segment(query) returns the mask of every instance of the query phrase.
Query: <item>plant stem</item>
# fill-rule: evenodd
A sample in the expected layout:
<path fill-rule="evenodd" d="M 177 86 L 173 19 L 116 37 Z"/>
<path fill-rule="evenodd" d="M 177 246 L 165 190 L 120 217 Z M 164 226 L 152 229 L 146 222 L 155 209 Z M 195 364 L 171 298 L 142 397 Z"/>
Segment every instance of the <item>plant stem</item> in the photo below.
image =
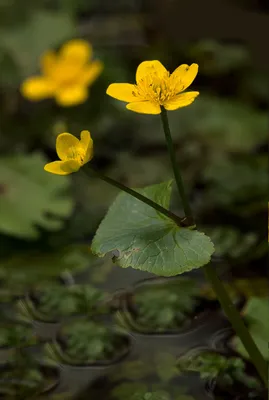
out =
<path fill-rule="evenodd" d="M 225 289 L 214 268 L 211 264 L 209 264 L 203 267 L 205 275 L 211 284 L 214 290 L 218 297 L 220 303 L 224 311 L 231 323 L 235 331 L 240 338 L 248 353 L 259 374 L 267 386 L 267 363 L 260 352 L 252 338 L 241 317 L 236 308 L 231 301 Z"/>
<path fill-rule="evenodd" d="M 237 335 L 241 340 L 247 351 L 260 376 L 264 382 L 266 387 L 268 386 L 267 375 L 267 363 L 253 340 L 240 315 L 230 298 L 224 286 L 219 278 L 215 269 L 209 264 L 203 267 L 205 275 L 211 284 L 224 311 Z M 166 110 L 162 107 L 161 117 L 170 157 L 174 172 L 175 178 L 180 196 L 181 196 L 186 216 L 194 225 L 194 220 L 190 205 L 185 193 L 183 181 L 176 162 L 175 153 L 168 121 Z"/>
<path fill-rule="evenodd" d="M 182 200 L 184 210 L 186 217 L 189 221 L 189 225 L 194 225 L 194 220 L 191 208 L 188 199 L 186 195 L 183 180 L 179 168 L 177 167 L 176 156 L 173 142 L 170 130 L 167 114 L 166 110 L 162 106 L 161 116 L 164 133 L 165 133 L 166 141 L 169 153 L 175 179 L 180 196 Z"/>
<path fill-rule="evenodd" d="M 184 218 L 182 219 L 170 211 L 166 209 L 157 203 L 146 197 L 134 190 L 128 187 L 113 179 L 102 174 L 98 171 L 90 167 L 90 169 L 98 178 L 123 191 L 141 201 L 167 217 L 173 220 L 178 226 L 182 226 L 186 227 L 186 219 Z"/>

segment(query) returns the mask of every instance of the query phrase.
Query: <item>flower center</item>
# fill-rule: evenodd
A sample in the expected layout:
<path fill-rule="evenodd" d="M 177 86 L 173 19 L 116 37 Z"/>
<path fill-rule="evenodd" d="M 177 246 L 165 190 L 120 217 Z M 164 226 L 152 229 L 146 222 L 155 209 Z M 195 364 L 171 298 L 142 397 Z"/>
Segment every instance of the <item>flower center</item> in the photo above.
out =
<path fill-rule="evenodd" d="M 151 101 L 160 105 L 162 105 L 176 95 L 176 88 L 174 82 L 170 80 L 170 75 L 168 72 L 166 76 L 160 77 L 155 74 L 151 74 L 146 76 L 139 81 L 135 87 L 133 94 L 138 97 L 142 97 L 146 100 Z"/>
<path fill-rule="evenodd" d="M 74 147 L 70 147 L 68 150 L 66 157 L 69 160 L 73 160 L 77 161 L 80 165 L 83 165 L 85 157 L 85 152 L 83 148 L 76 147 L 72 146 Z"/>

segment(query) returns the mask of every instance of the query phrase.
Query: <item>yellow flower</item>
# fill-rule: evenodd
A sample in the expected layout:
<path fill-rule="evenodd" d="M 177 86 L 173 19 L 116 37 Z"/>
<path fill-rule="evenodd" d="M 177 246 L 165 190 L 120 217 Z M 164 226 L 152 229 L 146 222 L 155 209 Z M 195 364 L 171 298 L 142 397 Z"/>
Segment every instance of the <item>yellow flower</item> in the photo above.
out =
<path fill-rule="evenodd" d="M 84 103 L 88 96 L 88 87 L 94 82 L 101 72 L 103 68 L 103 64 L 99 61 L 91 61 L 92 49 L 91 45 L 87 42 L 81 39 L 75 39 L 64 44 L 58 54 L 52 51 L 46 52 L 41 58 L 41 67 L 42 75 L 30 77 L 23 82 L 21 86 L 21 91 L 24 97 L 32 101 L 39 101 L 48 98 L 54 97 L 59 105 L 64 106 L 71 106 Z"/>
<path fill-rule="evenodd" d="M 171 75 L 158 60 L 142 62 L 138 67 L 136 73 L 136 84 L 120 83 L 111 84 L 108 88 L 106 93 L 112 97 L 128 103 L 126 108 L 139 113 L 152 114 L 160 114 L 162 105 L 166 110 L 174 110 L 188 105 L 192 103 L 199 93 L 195 91 L 182 93 L 194 80 L 198 71 L 198 64 L 189 65 L 181 64 Z"/>
<path fill-rule="evenodd" d="M 80 169 L 80 167 L 92 159 L 93 155 L 93 142 L 89 131 L 85 130 L 82 131 L 80 136 L 81 138 L 80 140 L 71 134 L 69 133 L 62 133 L 57 137 L 56 142 L 56 150 L 59 157 L 61 161 L 56 161 L 49 163 L 45 165 L 44 170 L 51 173 L 61 175 L 67 175 Z"/>

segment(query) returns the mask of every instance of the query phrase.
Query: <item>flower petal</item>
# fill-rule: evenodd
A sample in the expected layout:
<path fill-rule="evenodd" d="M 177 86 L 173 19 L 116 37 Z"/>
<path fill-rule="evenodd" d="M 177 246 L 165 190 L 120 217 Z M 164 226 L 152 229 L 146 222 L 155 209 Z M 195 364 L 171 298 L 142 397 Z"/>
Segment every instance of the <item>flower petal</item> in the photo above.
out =
<path fill-rule="evenodd" d="M 39 101 L 53 96 L 54 95 L 55 87 L 52 81 L 48 79 L 41 76 L 36 76 L 27 79 L 23 82 L 20 89 L 23 96 L 28 99 L 32 101 Z"/>
<path fill-rule="evenodd" d="M 86 87 L 82 85 L 71 85 L 73 86 L 68 86 L 63 88 L 59 88 L 56 93 L 56 100 L 59 105 L 66 107 L 77 105 L 85 102 L 88 96 L 88 92 Z"/>
<path fill-rule="evenodd" d="M 179 108 L 187 106 L 191 104 L 199 94 L 199 92 L 192 91 L 194 92 L 188 92 L 176 95 L 175 97 L 168 101 L 164 104 L 165 109 L 170 110 L 175 110 Z"/>
<path fill-rule="evenodd" d="M 67 175 L 73 172 L 75 172 L 80 168 L 80 164 L 76 161 L 74 160 L 71 160 L 67 161 L 56 161 L 49 163 L 44 166 L 44 170 L 51 173 L 59 175 Z"/>
<path fill-rule="evenodd" d="M 83 164 L 87 163 L 89 161 L 93 158 L 93 141 L 91 137 L 90 132 L 87 130 L 83 130 L 80 135 L 81 139 L 80 142 L 83 148 L 84 150 L 85 148 L 85 157 L 83 161 Z"/>
<path fill-rule="evenodd" d="M 149 75 L 154 74 L 158 76 L 160 78 L 166 77 L 168 76 L 168 72 L 161 62 L 157 60 L 153 60 L 151 61 L 145 61 L 140 64 L 137 69 L 136 74 L 136 81 L 137 83 L 146 76 Z"/>
<path fill-rule="evenodd" d="M 122 101 L 129 102 L 137 101 L 138 99 L 134 94 L 135 86 L 131 84 L 127 83 L 115 83 L 108 86 L 106 93 L 112 97 Z"/>
<path fill-rule="evenodd" d="M 101 73 L 104 67 L 102 62 L 98 60 L 95 61 L 90 64 L 90 65 L 85 67 L 82 72 L 80 79 L 81 83 L 87 85 L 91 85 L 97 78 Z"/>
<path fill-rule="evenodd" d="M 139 102 L 133 102 L 126 105 L 126 108 L 130 110 L 138 113 L 149 114 L 159 114 L 161 113 L 161 109 L 159 105 L 152 102 L 146 101 L 141 101 Z"/>
<path fill-rule="evenodd" d="M 62 46 L 59 56 L 61 57 L 59 58 L 64 58 L 66 61 L 75 62 L 79 64 L 84 64 L 90 60 L 92 53 L 92 48 L 90 44 L 86 41 L 82 39 L 73 39 L 68 42 Z"/>
<path fill-rule="evenodd" d="M 57 61 L 57 55 L 52 51 L 46 51 L 41 57 L 40 63 L 41 69 L 44 75 L 49 76 L 51 76 L 52 73 Z"/>
<path fill-rule="evenodd" d="M 174 80 L 176 81 L 176 89 L 177 93 L 178 93 L 184 90 L 188 87 L 189 87 L 195 78 L 198 72 L 198 64 L 193 63 L 189 67 L 186 63 L 181 65 L 171 74 L 170 79 L 171 81 Z"/>
<path fill-rule="evenodd" d="M 56 143 L 56 151 L 58 156 L 61 160 L 66 161 L 68 158 L 70 153 L 70 149 L 75 148 L 80 148 L 81 144 L 78 138 L 77 138 L 73 135 L 69 133 L 61 133 L 61 134 L 57 136 Z"/>

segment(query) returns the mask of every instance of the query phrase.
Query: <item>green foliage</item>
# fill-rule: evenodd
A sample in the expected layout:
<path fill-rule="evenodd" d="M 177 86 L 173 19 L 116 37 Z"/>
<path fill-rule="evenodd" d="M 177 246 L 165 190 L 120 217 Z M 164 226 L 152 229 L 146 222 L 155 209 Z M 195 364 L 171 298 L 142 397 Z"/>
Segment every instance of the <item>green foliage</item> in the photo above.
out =
<path fill-rule="evenodd" d="M 0 164 L 0 181 L 1 185 L 0 204 L 0 231 L 10 235 L 32 240 L 38 238 L 40 233 L 38 226 L 49 230 L 59 230 L 63 225 L 63 219 L 69 216 L 73 208 L 73 200 L 64 192 L 69 188 L 69 177 L 62 177 L 63 179 L 47 173 L 43 170 L 46 161 L 43 155 L 36 153 L 35 154 L 7 156 L 8 157 L 1 157 Z"/>
<path fill-rule="evenodd" d="M 207 146 L 216 152 L 210 156 L 214 159 L 217 155 L 228 151 L 244 153 L 248 153 L 253 148 L 261 143 L 266 141 L 268 118 L 267 113 L 257 111 L 253 108 L 238 101 L 232 101 L 218 97 L 205 95 L 201 95 L 201 99 L 193 104 L 187 111 L 187 115 L 189 119 L 189 126 L 196 135 L 198 140 L 206 142 Z"/>
<path fill-rule="evenodd" d="M 140 381 L 145 378 L 149 376 L 154 372 L 154 368 L 155 364 L 151 362 L 150 363 L 145 360 L 141 358 L 139 359 L 134 360 L 130 361 L 127 361 L 120 365 L 118 369 L 114 371 L 114 372 L 110 378 L 114 381 L 126 380 L 127 379 L 130 381 Z"/>
<path fill-rule="evenodd" d="M 50 358 L 57 362 L 61 361 L 70 364 L 90 364 L 99 361 L 108 361 L 115 357 L 121 351 L 126 348 L 126 338 L 120 334 L 118 334 L 104 325 L 85 320 L 81 320 L 65 326 L 62 329 L 60 333 L 61 337 L 65 344 L 63 349 L 60 344 L 56 342 L 46 347 L 46 352 Z"/>
<path fill-rule="evenodd" d="M 234 279 L 231 281 L 223 282 L 225 289 L 229 294 L 230 297 L 234 299 L 238 298 L 238 296 L 242 296 L 247 299 L 253 297 L 267 297 L 269 290 L 269 281 L 265 278 L 252 278 L 250 279 Z M 206 283 L 201 290 L 201 295 L 209 299 L 216 299 L 216 293 L 213 291 L 212 286 Z"/>
<path fill-rule="evenodd" d="M 234 210 L 238 213 L 245 213 L 246 215 L 264 209 L 264 203 L 263 199 L 267 198 L 267 176 L 266 172 L 267 158 L 263 157 L 252 157 L 252 160 L 238 160 L 227 162 L 223 160 L 219 160 L 207 167 L 204 173 L 206 181 L 210 184 L 210 189 L 207 196 L 216 203 L 229 208 L 230 210 Z"/>
<path fill-rule="evenodd" d="M 5 50 L 7 50 L 17 66 L 20 73 L 18 80 L 34 73 L 38 69 L 39 63 L 39 58 L 42 53 L 58 45 L 63 41 L 68 39 L 74 35 L 75 31 L 74 21 L 73 21 L 71 16 L 64 12 L 50 11 L 46 10 L 35 10 L 27 19 L 24 23 L 16 25 L 16 27 L 9 28 L 7 27 L 0 29 L 0 46 Z"/>
<path fill-rule="evenodd" d="M 170 382 L 174 378 L 178 377 L 180 372 L 177 366 L 177 357 L 167 352 L 158 352 L 149 358 L 144 358 L 142 357 L 133 361 L 128 361 L 122 364 L 112 375 L 112 380 L 117 382 L 118 381 L 127 380 L 133 382 L 141 381 L 145 379 L 148 379 L 153 376 L 157 376 L 157 380 L 163 385 Z"/>
<path fill-rule="evenodd" d="M 27 326 L 20 324 L 1 324 L 0 329 L 0 347 L 22 347 L 32 345 L 37 343 L 36 337 L 34 336 L 33 331 L 31 326 Z"/>
<path fill-rule="evenodd" d="M 24 291 L 27 286 L 34 283 L 57 277 L 62 273 L 69 271 L 79 271 L 84 269 L 93 263 L 93 258 L 91 255 L 87 246 L 71 245 L 72 246 L 67 246 L 57 251 L 44 252 L 34 251 L 14 254 L 14 257 L 9 257 L 2 260 L 0 264 L 0 272 L 5 283 L 9 286 L 11 291 L 20 293 Z"/>
<path fill-rule="evenodd" d="M 164 391 L 148 392 L 144 392 L 144 394 L 142 390 L 142 392 L 138 392 L 134 394 L 129 398 L 132 400 L 169 400 L 171 399 L 170 394 Z"/>
<path fill-rule="evenodd" d="M 236 259 L 244 256 L 247 254 L 249 258 L 253 255 L 257 242 L 257 234 L 253 232 L 243 234 L 238 230 L 237 230 L 232 227 L 224 226 L 222 227 L 212 227 L 204 228 L 205 233 L 209 236 L 214 244 L 216 256 L 228 256 L 231 258 Z"/>
<path fill-rule="evenodd" d="M 210 76 L 219 75 L 227 73 L 231 71 L 239 70 L 243 67 L 249 64 L 249 54 L 245 46 L 236 44 L 230 44 L 221 43 L 215 40 L 210 39 L 208 40 L 202 40 L 197 42 L 191 46 L 188 52 L 190 57 L 196 60 L 201 68 L 201 72 L 205 74 Z"/>
<path fill-rule="evenodd" d="M 44 382 L 43 381 L 44 378 L 39 370 L 34 368 L 25 368 L 24 372 L 21 368 L 14 368 L 1 372 L 0 381 L 2 381 L 0 392 L 5 393 L 6 399 L 13 399 L 15 395 L 17 399 L 26 399 L 30 396 L 34 394 L 42 388 Z"/>
<path fill-rule="evenodd" d="M 149 387 L 145 384 L 141 383 L 136 383 L 126 382 L 128 383 L 123 383 L 115 387 L 115 388 L 112 392 L 113 399 L 122 400 L 173 400 L 171 399 L 180 400 L 193 400 L 193 396 L 186 395 L 181 393 L 176 395 L 176 397 L 171 397 L 168 391 L 162 390 L 150 391 Z"/>
<path fill-rule="evenodd" d="M 19 308 L 24 315 L 31 319 L 36 318 L 42 320 L 53 320 L 77 314 L 77 315 L 82 314 L 92 315 L 92 314 L 104 312 L 105 308 L 101 306 L 101 302 L 105 300 L 105 294 L 100 290 L 90 285 L 81 285 L 65 286 L 61 284 L 53 283 L 48 283 L 38 287 L 33 293 L 33 296 L 36 297 L 36 301 L 32 300 L 31 296 L 29 296 L 24 300 L 20 300 L 19 304 Z"/>
<path fill-rule="evenodd" d="M 141 289 L 136 291 L 134 297 L 134 303 L 136 307 L 136 323 L 149 330 L 160 331 L 158 332 L 180 328 L 192 313 L 193 313 L 198 302 L 199 290 L 196 281 L 185 278 L 180 278 L 175 282 L 163 284 L 155 284 L 142 286 Z"/>
<path fill-rule="evenodd" d="M 213 245 L 209 238 L 202 233 L 186 228 L 179 227 L 172 221 L 162 215 L 143 203 L 124 193 L 119 195 L 110 208 L 106 216 L 99 227 L 92 243 L 92 251 L 102 257 L 108 252 L 117 251 L 120 253 L 117 259 L 118 264 L 124 268 L 130 267 L 164 276 L 170 276 L 177 275 L 190 270 L 201 267 L 209 262 L 214 249 Z M 164 207 L 168 209 L 171 195 L 171 181 L 155 185 L 153 185 L 138 191 L 152 200 Z"/>
<path fill-rule="evenodd" d="M 269 298 L 268 296 L 263 298 L 255 297 L 250 297 L 243 311 L 243 315 L 247 324 L 250 333 L 252 337 L 260 351 L 263 356 L 269 361 L 268 341 L 269 341 Z M 250 358 L 246 350 L 239 337 L 235 336 L 231 342 L 232 346 L 241 354 L 246 358 Z"/>
<path fill-rule="evenodd" d="M 2 365 L 0 367 L 0 395 L 3 395 L 5 399 L 15 399 L 21 400 L 36 399 L 42 393 L 47 390 L 52 388 L 58 380 L 58 370 L 45 364 L 39 364 L 34 357 L 21 352 L 16 352 L 8 364 Z"/>
<path fill-rule="evenodd" d="M 111 374 L 110 378 L 113 383 L 112 399 L 125 400 L 133 399 L 133 394 L 135 399 L 153 398 L 152 397 L 146 397 L 155 395 L 164 396 L 165 399 L 186 400 L 194 400 L 191 396 L 186 394 L 188 389 L 183 385 L 173 384 L 173 379 L 178 378 L 180 372 L 177 366 L 177 357 L 165 352 L 158 352 L 146 358 L 141 357 L 137 360 L 124 362 Z"/>
<path fill-rule="evenodd" d="M 112 397 L 117 399 L 120 400 L 125 400 L 132 399 L 132 396 L 134 396 L 134 393 L 146 393 L 147 391 L 147 387 L 145 384 L 137 382 L 125 382 L 115 387 L 112 391 Z"/>
<path fill-rule="evenodd" d="M 221 384 L 225 386 L 230 386 L 237 382 L 240 382 L 250 388 L 259 389 L 261 385 L 260 381 L 254 377 L 248 375 L 246 371 L 246 366 L 244 360 L 238 357 L 230 357 L 213 352 L 206 351 L 189 358 L 179 360 L 179 367 L 183 370 L 197 372 L 200 374 L 201 379 L 205 380 L 218 379 Z"/>

